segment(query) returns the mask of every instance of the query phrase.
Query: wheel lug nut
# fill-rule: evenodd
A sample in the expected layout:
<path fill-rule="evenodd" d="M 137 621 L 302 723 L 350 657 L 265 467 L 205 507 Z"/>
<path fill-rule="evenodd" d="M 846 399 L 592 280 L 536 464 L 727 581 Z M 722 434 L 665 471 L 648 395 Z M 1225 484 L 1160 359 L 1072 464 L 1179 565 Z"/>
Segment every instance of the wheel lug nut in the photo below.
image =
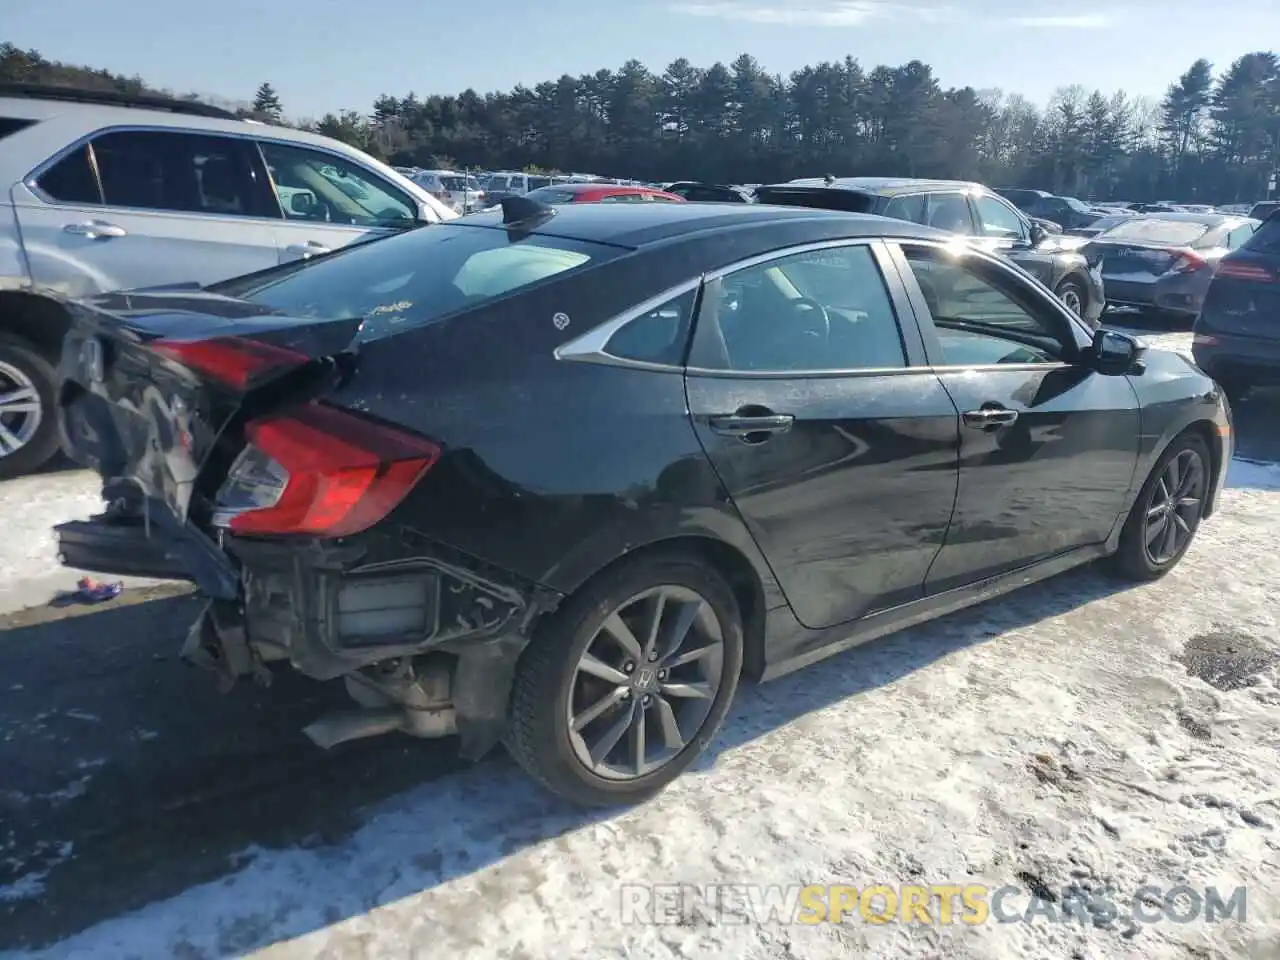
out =
<path fill-rule="evenodd" d="M 652 698 L 648 695 L 644 695 L 642 698 L 642 705 L 648 706 Z"/>
<path fill-rule="evenodd" d="M 624 672 L 629 673 L 633 672 L 634 668 L 634 664 L 628 661 L 629 662 L 624 663 L 623 668 Z"/>
<path fill-rule="evenodd" d="M 665 669 L 658 671 L 657 675 L 659 680 L 665 680 L 667 676 L 667 671 Z"/>
<path fill-rule="evenodd" d="M 648 656 L 649 661 L 656 661 L 658 658 L 658 654 L 656 650 L 651 652 Z"/>

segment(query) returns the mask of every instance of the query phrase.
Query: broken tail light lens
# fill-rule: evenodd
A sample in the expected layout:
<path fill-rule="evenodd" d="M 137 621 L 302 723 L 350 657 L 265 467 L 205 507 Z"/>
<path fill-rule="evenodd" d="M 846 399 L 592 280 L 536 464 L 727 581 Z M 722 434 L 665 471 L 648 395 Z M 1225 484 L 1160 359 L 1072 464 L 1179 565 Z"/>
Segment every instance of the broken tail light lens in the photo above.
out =
<path fill-rule="evenodd" d="M 218 494 L 213 523 L 237 535 L 342 537 L 366 530 L 391 513 L 439 458 L 440 448 L 427 440 L 334 407 L 314 403 L 283 415 L 252 421 L 246 428 L 247 446 L 237 459 Z"/>
<path fill-rule="evenodd" d="M 311 359 L 305 354 L 293 350 L 238 337 L 227 337 L 193 341 L 159 340 L 151 344 L 152 351 L 222 385 L 244 391 L 269 374 L 285 368 L 299 367 Z"/>
<path fill-rule="evenodd" d="M 1208 262 L 1198 255 L 1188 251 L 1181 253 L 1170 269 L 1170 272 L 1180 274 L 1191 273 L 1206 267 Z"/>

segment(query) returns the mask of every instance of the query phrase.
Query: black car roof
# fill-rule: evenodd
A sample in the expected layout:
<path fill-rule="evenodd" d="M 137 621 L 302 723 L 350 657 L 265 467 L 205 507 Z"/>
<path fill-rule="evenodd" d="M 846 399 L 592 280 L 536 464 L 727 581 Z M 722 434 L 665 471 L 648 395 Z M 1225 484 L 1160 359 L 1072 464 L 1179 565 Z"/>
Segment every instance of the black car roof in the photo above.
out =
<path fill-rule="evenodd" d="M 829 181 L 824 178 L 805 178 L 783 183 L 770 184 L 766 189 L 793 188 L 815 188 L 840 189 L 884 196 L 914 193 L 934 190 L 992 192 L 980 184 L 965 181 L 878 177 L 842 177 Z"/>
<path fill-rule="evenodd" d="M 799 207 L 788 207 L 725 203 L 703 203 L 601 204 L 585 203 L 557 207 L 551 218 L 533 228 L 530 232 L 550 236 L 636 248 L 710 230 L 758 227 L 766 231 L 770 224 L 805 221 L 840 227 L 843 236 L 885 236 L 933 239 L 950 236 L 933 228 L 909 222 L 877 216 Z M 501 212 L 493 209 L 448 222 L 450 226 L 501 227 Z"/>

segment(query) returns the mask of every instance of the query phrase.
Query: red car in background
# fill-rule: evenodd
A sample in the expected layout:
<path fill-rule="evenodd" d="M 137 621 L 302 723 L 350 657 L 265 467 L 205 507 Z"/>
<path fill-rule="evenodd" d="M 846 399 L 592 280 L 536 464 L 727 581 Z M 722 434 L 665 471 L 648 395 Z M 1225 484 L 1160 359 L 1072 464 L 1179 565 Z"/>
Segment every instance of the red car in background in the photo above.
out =
<path fill-rule="evenodd" d="M 573 203 L 606 202 L 686 202 L 683 197 L 652 188 L 602 183 L 567 183 L 551 185 L 531 191 L 525 195 L 528 199 L 550 205 L 559 205 Z"/>

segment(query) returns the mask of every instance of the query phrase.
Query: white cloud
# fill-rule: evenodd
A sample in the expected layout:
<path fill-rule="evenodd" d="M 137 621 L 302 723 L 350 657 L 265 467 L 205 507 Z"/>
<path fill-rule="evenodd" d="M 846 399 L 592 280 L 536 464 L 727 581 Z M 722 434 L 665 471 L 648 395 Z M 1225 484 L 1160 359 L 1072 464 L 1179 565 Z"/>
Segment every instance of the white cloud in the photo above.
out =
<path fill-rule="evenodd" d="M 859 26 L 871 21 L 889 18 L 925 18 L 935 21 L 942 19 L 949 13 L 949 8 L 937 6 L 921 6 L 888 0 L 826 0 L 822 2 L 787 2 L 780 0 L 775 4 L 729 0 L 702 0 L 673 4 L 670 9 L 674 12 L 697 17 L 724 19 L 747 23 L 800 26 L 845 27 Z"/>
<path fill-rule="evenodd" d="M 1030 28 L 1063 29 L 1103 29 L 1113 26 L 1116 22 L 1113 16 L 1103 13 L 1052 15 L 1014 18 L 1012 22 L 1015 26 Z"/>

